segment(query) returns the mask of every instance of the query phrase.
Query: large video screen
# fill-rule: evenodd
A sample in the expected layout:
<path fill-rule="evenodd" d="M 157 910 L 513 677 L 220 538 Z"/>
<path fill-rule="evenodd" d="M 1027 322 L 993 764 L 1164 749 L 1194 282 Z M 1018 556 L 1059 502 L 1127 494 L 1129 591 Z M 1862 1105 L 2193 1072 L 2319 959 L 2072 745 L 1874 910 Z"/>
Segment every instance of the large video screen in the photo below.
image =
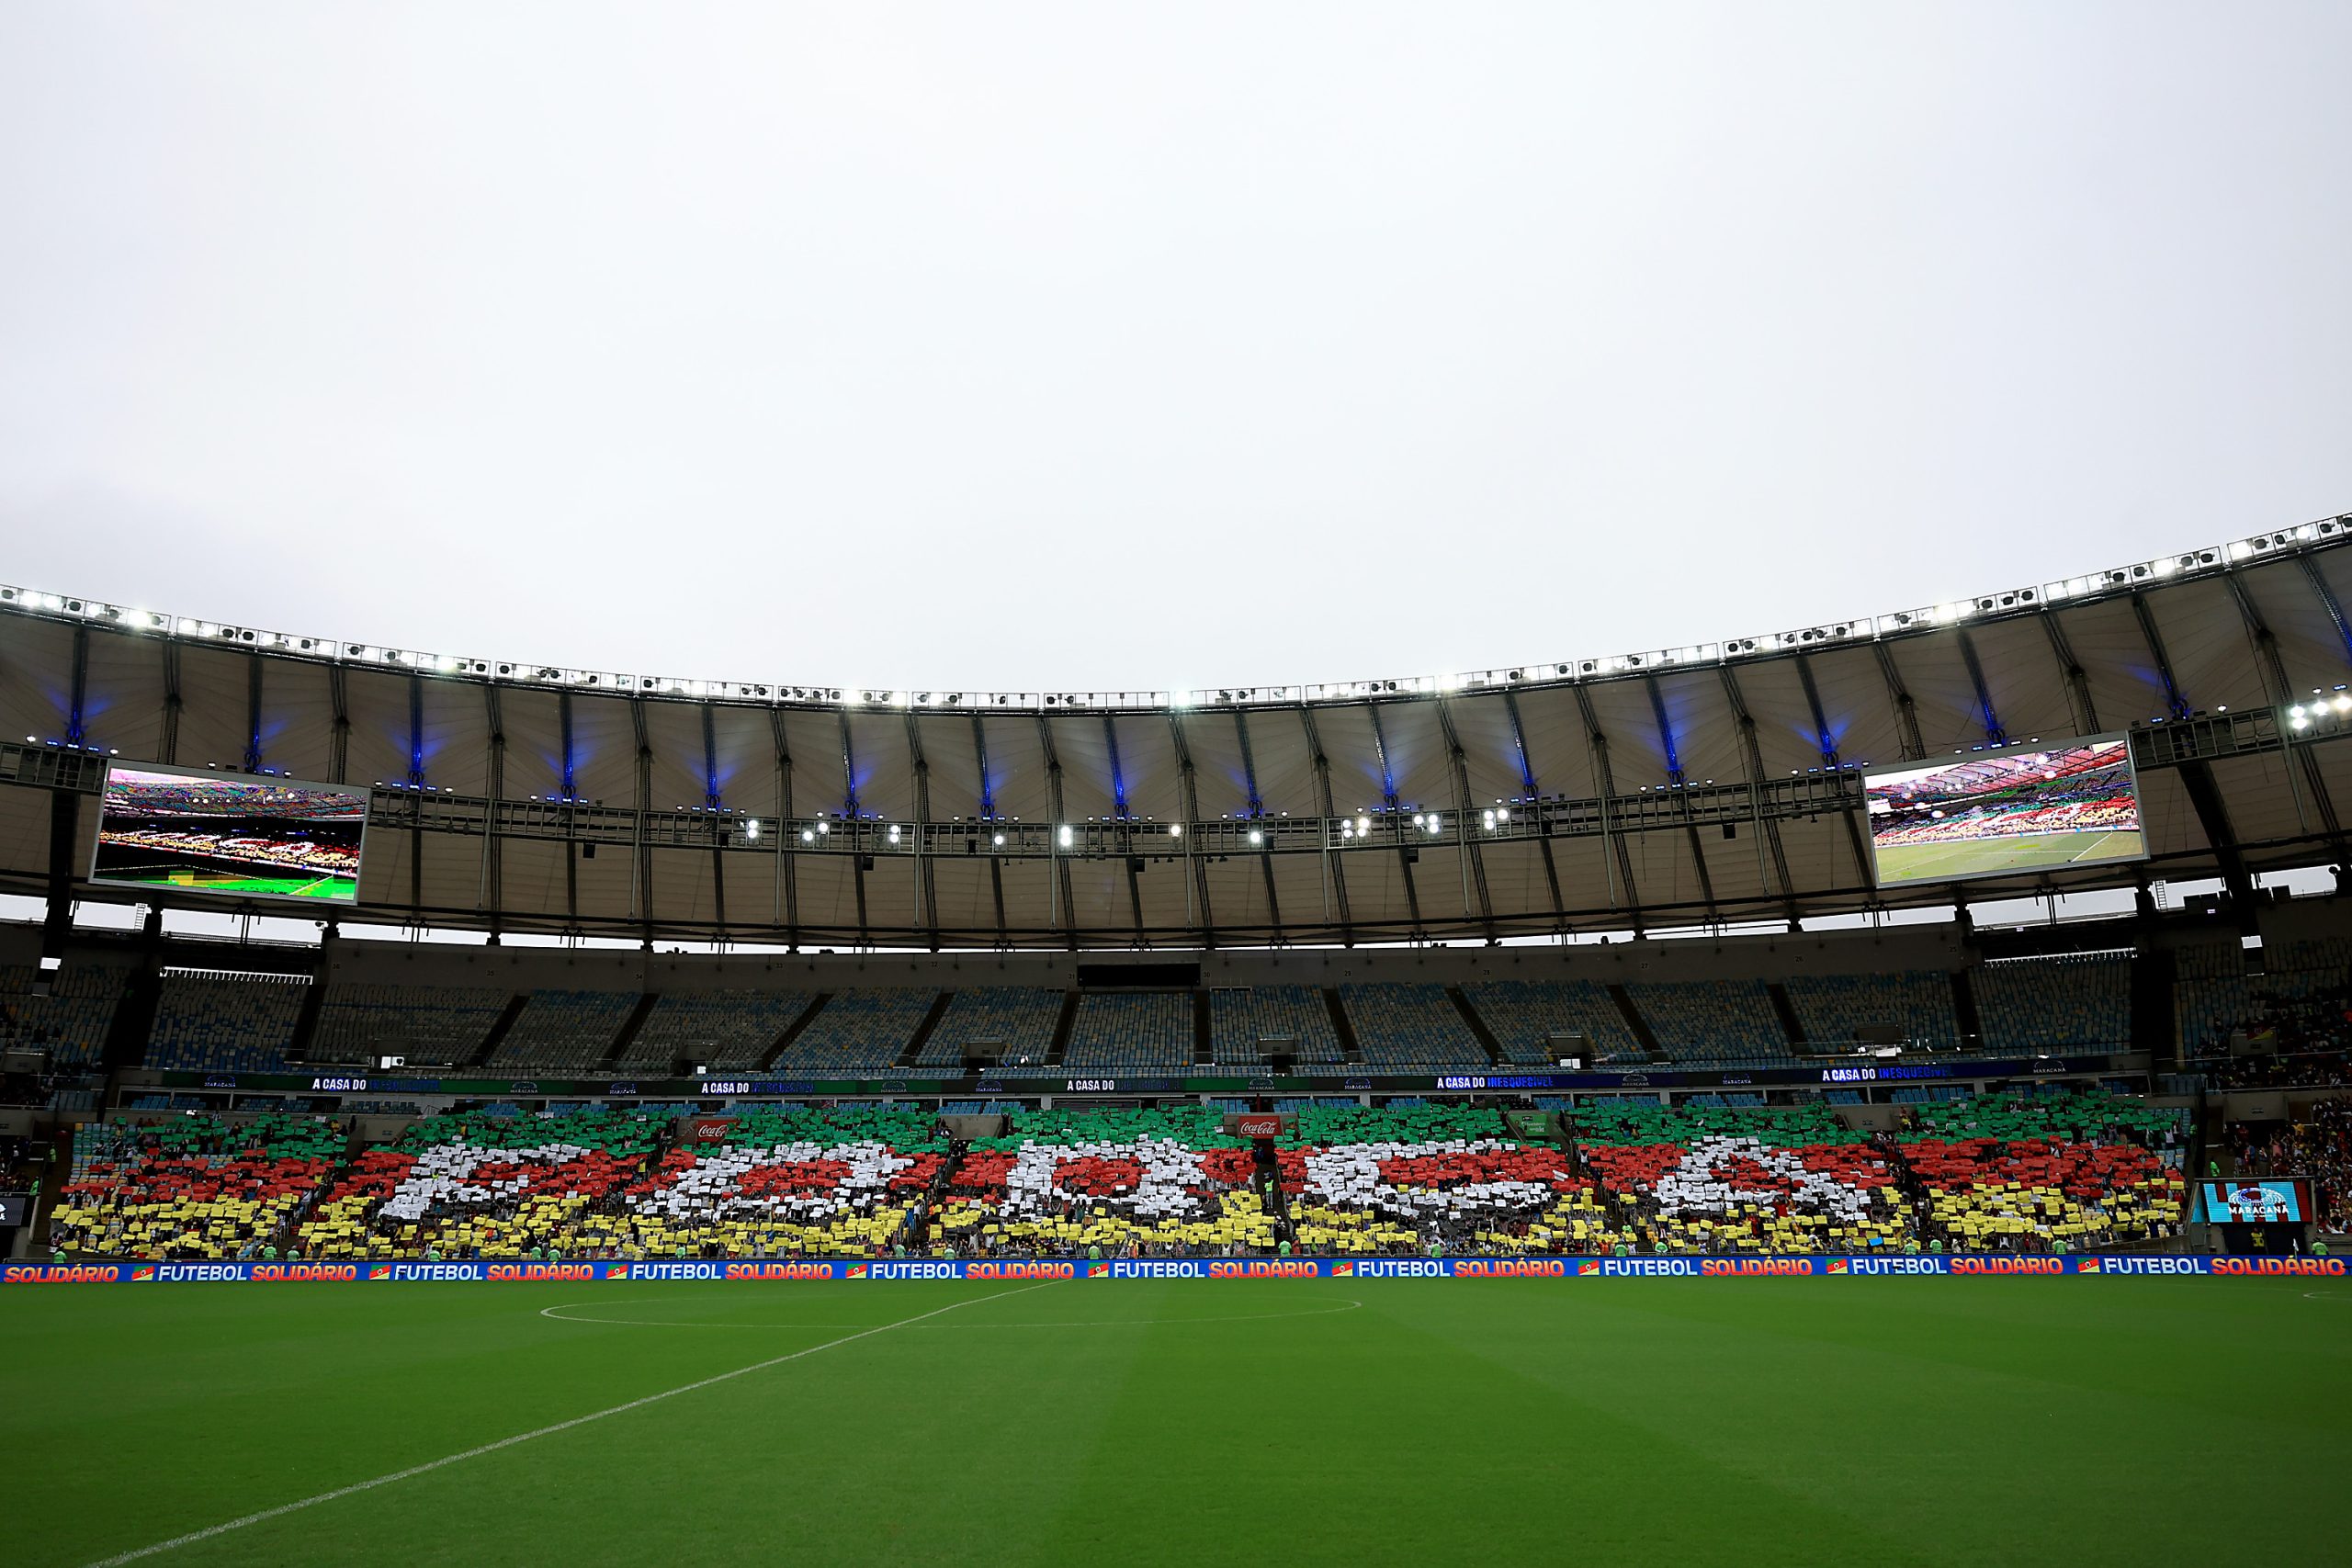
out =
<path fill-rule="evenodd" d="M 2125 737 L 2110 736 L 1981 753 L 1934 764 L 1864 773 L 1875 879 L 1879 886 L 1983 877 L 2141 859 L 2147 855 L 2135 774 Z"/>
<path fill-rule="evenodd" d="M 369 798 L 367 789 L 282 779 L 117 762 L 108 768 L 90 879 L 94 883 L 153 890 L 175 890 L 243 897 L 288 898 L 356 903 Z"/>
<path fill-rule="evenodd" d="M 2257 1224 L 2301 1223 L 2310 1218 L 2313 1210 L 2308 1195 L 2309 1182 L 2303 1179 L 2199 1179 L 2197 1213 L 2191 1217 L 2213 1224 Z"/>

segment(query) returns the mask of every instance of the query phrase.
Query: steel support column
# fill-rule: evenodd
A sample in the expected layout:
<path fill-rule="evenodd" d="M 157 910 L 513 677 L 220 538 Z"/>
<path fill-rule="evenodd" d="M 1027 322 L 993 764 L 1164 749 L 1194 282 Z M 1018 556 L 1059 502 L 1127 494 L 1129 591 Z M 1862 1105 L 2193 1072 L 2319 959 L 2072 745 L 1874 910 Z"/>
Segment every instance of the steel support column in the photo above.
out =
<path fill-rule="evenodd" d="M 1182 842 L 1188 869 L 1188 892 L 1198 900 L 1197 911 L 1188 908 L 1187 923 L 1199 931 L 1204 948 L 1213 950 L 1217 946 L 1216 927 L 1205 871 L 1196 850 L 1197 828 L 1201 820 L 1197 795 L 1195 772 L 1180 711 L 1171 708 L 1166 715 L 1180 768 L 1180 795 L 1183 818 Z"/>
<path fill-rule="evenodd" d="M 1607 737 L 1599 725 L 1586 689 L 1580 684 L 1574 689 L 1580 716 L 1586 728 L 1593 775 L 1598 786 L 1599 831 L 1603 842 L 1604 867 L 1613 869 L 1617 878 L 1607 888 L 1611 908 L 1619 907 L 1619 886 L 1622 883 L 1624 907 L 1631 916 L 1637 936 L 1645 931 L 1643 908 L 1623 834 L 1611 832 L 1610 804 L 1616 794 Z"/>
<path fill-rule="evenodd" d="M 1333 891 L 1343 937 L 1351 922 L 1343 862 L 1331 840 L 1330 821 L 1339 815 L 1331 787 L 1328 757 L 1322 745 L 1311 708 L 1302 703 L 1297 710 L 1315 770 L 1319 806 L 1326 823 L 1321 853 L 1322 866 L 1327 887 Z M 1328 924 L 1330 911 L 1327 908 L 1325 917 Z"/>
<path fill-rule="evenodd" d="M 1477 913 L 1487 936 L 1491 940 L 1497 936 L 1492 905 L 1479 842 L 1469 834 L 1468 824 L 1474 809 L 1467 779 L 1466 752 L 1460 742 L 1448 699 L 1440 694 L 1436 705 L 1442 738 L 1447 745 L 1457 828 L 1457 852 L 1463 856 L 1465 867 L 1464 914 L 1471 913 L 1468 894 L 1475 884 Z"/>
<path fill-rule="evenodd" d="M 917 875 L 917 890 L 931 952 L 941 950 L 934 866 L 929 853 L 930 824 L 929 770 L 922 745 L 920 723 L 910 708 L 905 716 L 911 765 L 916 822 L 916 840 L 913 849 Z"/>

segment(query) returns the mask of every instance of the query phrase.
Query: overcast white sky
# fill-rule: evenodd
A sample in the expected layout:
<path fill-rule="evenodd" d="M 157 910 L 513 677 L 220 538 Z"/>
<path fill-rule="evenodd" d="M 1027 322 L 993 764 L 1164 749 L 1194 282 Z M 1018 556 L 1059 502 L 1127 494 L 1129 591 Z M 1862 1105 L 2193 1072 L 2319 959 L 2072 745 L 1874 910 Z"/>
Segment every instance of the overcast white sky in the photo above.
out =
<path fill-rule="evenodd" d="M 1706 641 L 2068 574 L 2352 509 L 2352 6 L 947 6 L 27 4 L 0 11 L 0 580 L 296 632 L 668 675 L 1020 689 L 1151 687 L 1418 673 Z"/>

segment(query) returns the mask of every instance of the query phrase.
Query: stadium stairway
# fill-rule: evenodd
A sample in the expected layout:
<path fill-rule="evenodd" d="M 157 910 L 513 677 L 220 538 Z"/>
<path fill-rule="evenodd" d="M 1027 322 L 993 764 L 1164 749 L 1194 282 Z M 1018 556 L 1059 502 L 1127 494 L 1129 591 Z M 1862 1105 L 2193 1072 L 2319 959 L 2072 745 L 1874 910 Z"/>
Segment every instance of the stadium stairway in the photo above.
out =
<path fill-rule="evenodd" d="M 1068 1048 L 1080 998 L 1080 991 L 1073 989 L 1065 993 L 1046 1062 L 1046 1066 L 1059 1067 L 1065 1064 Z"/>
<path fill-rule="evenodd" d="M 2148 944 L 2133 954 L 2130 982 L 2131 1040 L 2133 1049 L 2148 1053 L 2152 1061 L 2176 1060 L 2180 1042 L 2176 1003 L 2176 966 L 2174 951 Z"/>
<path fill-rule="evenodd" d="M 1325 988 L 1319 992 L 1332 1023 L 1340 1049 L 1343 1063 L 1349 1066 L 1362 1067 L 1364 1061 L 1352 1024 L 1340 994 L 1336 989 Z"/>
<path fill-rule="evenodd" d="M 1808 1045 L 1807 1035 L 1784 986 L 1777 981 L 1767 985 L 1768 997 L 1795 1055 L 1804 1055 Z"/>
<path fill-rule="evenodd" d="M 1216 1063 L 1211 993 L 1207 987 L 1199 987 L 1192 992 L 1194 1032 L 1193 1065 L 1197 1071 L 1207 1071 L 1215 1068 Z"/>
<path fill-rule="evenodd" d="M 1950 972 L 1953 999 L 1954 1016 L 1963 1042 L 1980 1041 L 1982 1037 L 1982 1021 L 1969 970 L 1962 968 Z"/>
<path fill-rule="evenodd" d="M 324 979 L 317 979 L 309 987 L 285 1054 L 289 1064 L 307 1061 L 323 1009 L 325 987 Z"/>
<path fill-rule="evenodd" d="M 527 992 L 520 992 L 512 996 L 477 1049 L 461 1066 L 475 1066 L 489 1061 L 528 1004 L 531 995 Z"/>
<path fill-rule="evenodd" d="M 1610 984 L 1607 990 L 1631 1032 L 1648 1055 L 1655 1057 L 1661 1054 L 1656 1034 L 1623 985 Z"/>
<path fill-rule="evenodd" d="M 1496 1037 L 1477 1013 L 1469 998 L 1459 985 L 1445 987 L 1445 994 L 1484 1051 L 1490 1065 L 1498 1067 L 1506 1065 L 1505 1055 Z"/>
<path fill-rule="evenodd" d="M 922 1050 L 953 1002 L 956 993 L 951 989 L 943 989 L 936 995 L 933 1003 L 911 1033 L 906 1045 L 893 1065 L 900 1069 L 910 1069 L 917 1066 Z"/>
<path fill-rule="evenodd" d="M 758 1065 L 762 1071 L 773 1070 L 775 1064 L 789 1050 L 793 1043 L 810 1025 L 831 1000 L 832 993 L 820 992 L 814 996 L 801 1014 L 784 1029 L 759 1059 Z"/>
<path fill-rule="evenodd" d="M 120 1068 L 143 1066 L 160 1001 L 163 983 L 159 968 L 150 959 L 129 976 L 100 1047 L 99 1065 L 110 1072 Z"/>
<path fill-rule="evenodd" d="M 595 1066 L 600 1073 L 611 1064 L 623 1058 L 660 999 L 660 993 L 649 990 L 642 993 L 608 1049 L 597 1061 Z"/>
<path fill-rule="evenodd" d="M 49 1165 L 45 1167 L 24 1234 L 29 1247 L 46 1249 L 49 1245 L 51 1214 L 60 1201 L 62 1189 L 72 1179 L 74 1140 L 84 1124 L 59 1122 L 51 1138 L 51 1154 Z"/>

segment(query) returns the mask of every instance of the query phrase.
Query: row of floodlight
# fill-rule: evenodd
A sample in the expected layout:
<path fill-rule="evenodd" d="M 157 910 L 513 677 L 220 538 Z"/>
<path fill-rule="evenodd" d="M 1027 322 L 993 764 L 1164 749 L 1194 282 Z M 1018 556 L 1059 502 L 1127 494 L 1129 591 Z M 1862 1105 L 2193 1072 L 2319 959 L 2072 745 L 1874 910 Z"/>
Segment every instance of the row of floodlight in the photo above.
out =
<path fill-rule="evenodd" d="M 2332 692 L 2313 687 L 2311 701 L 2291 705 L 2288 713 L 2290 728 L 2296 732 L 2307 731 L 2316 724 L 2323 724 L 2333 729 L 2352 724 L 2352 690 L 2339 683 Z"/>
<path fill-rule="evenodd" d="M 1337 837 L 1342 843 L 1371 839 L 1374 822 L 1369 815 L 1338 818 Z M 1442 834 L 1447 820 L 1442 812 L 1415 812 L 1410 818 L 1410 829 L 1431 836 Z M 1508 831 L 1512 818 L 1509 807 L 1498 806 L 1480 812 L 1481 827 L 1487 832 Z M 831 836 L 831 820 L 819 818 L 798 829 L 800 841 L 812 845 Z M 1075 849 L 1079 829 L 1073 824 L 1062 824 L 1054 830 L 1055 843 L 1061 850 Z M 747 842 L 760 842 L 765 829 L 761 818 L 746 818 L 741 831 Z M 893 822 L 882 826 L 888 844 L 899 846 L 910 830 L 906 825 Z M 1264 828 L 1254 824 L 1247 829 L 1246 840 L 1252 848 L 1264 844 Z M 991 844 L 1001 848 L 1008 841 L 1002 828 L 990 825 Z M 1164 826 L 1167 837 L 1182 840 L 1186 830 L 1182 823 L 1169 823 Z M 946 825 L 937 825 L 937 830 L 949 830 Z"/>
<path fill-rule="evenodd" d="M 1442 694 L 1631 673 L 1778 653 L 1909 632 L 2133 589 L 2174 577 L 2214 570 L 2352 535 L 2352 513 L 2086 575 L 1875 616 L 1860 616 L 1771 634 L 1622 655 L 1430 676 L 1301 685 L 1240 686 L 1170 691 L 1020 693 L 809 686 L 647 676 L 435 654 L 227 625 L 1 584 L 0 607 L 265 651 L 422 673 L 664 698 L 934 710 L 1000 709 L 1039 712 L 1286 705 L 1365 700 L 1388 695 Z"/>

